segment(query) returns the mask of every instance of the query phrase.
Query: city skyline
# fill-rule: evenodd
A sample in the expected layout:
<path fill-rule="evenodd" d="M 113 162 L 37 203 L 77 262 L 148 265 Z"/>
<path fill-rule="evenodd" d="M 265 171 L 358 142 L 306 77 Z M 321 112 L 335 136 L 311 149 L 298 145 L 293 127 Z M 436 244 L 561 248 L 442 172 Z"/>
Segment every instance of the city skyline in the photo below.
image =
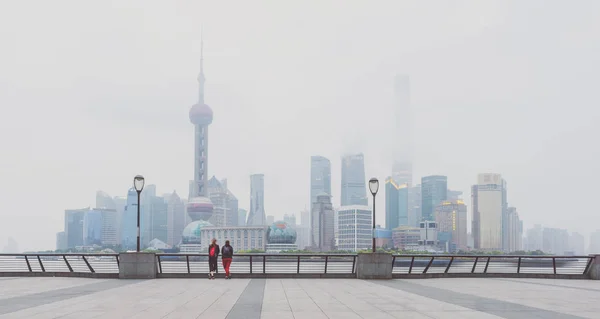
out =
<path fill-rule="evenodd" d="M 424 4 L 395 4 L 382 11 L 355 3 L 342 15 L 326 4 L 320 11 L 308 6 L 289 12 L 279 7 L 270 7 L 278 14 L 266 16 L 255 7 L 242 4 L 244 14 L 231 12 L 224 4 L 147 4 L 148 22 L 122 5 L 87 8 L 75 3 L 80 16 L 67 16 L 63 7 L 40 3 L 39 14 L 16 2 L 1 12 L 0 25 L 11 32 L 2 34 L 5 58 L 0 61 L 0 105 L 12 114 L 1 119 L 1 142 L 8 155 L 1 159 L 0 243 L 13 236 L 22 250 L 44 249 L 64 223 L 64 208 L 92 206 L 96 190 L 125 197 L 133 176 L 141 174 L 158 187 L 158 194 L 176 192 L 185 198 L 193 171 L 193 129 L 186 117 L 189 106 L 197 101 L 196 81 L 200 52 L 200 23 L 204 24 L 206 68 L 211 79 L 206 100 L 218 114 L 210 129 L 211 160 L 208 175 L 228 179 L 229 187 L 240 199 L 240 208 L 249 208 L 249 175 L 259 172 L 265 175 L 265 212 L 277 216 L 302 210 L 308 203 L 309 176 L 308 157 L 318 154 L 331 159 L 332 201 L 337 204 L 340 198 L 340 156 L 360 152 L 365 154 L 365 178 L 378 177 L 381 184 L 392 168 L 392 140 L 387 138 L 393 130 L 394 75 L 410 74 L 410 101 L 414 119 L 413 182 L 424 176 L 439 174 L 448 176 L 449 188 L 461 191 L 470 208 L 470 188 L 479 173 L 497 172 L 510 182 L 510 204 L 517 207 L 526 229 L 536 224 L 565 228 L 589 236 L 600 222 L 590 211 L 588 199 L 592 199 L 599 155 L 592 137 L 599 134 L 592 120 L 597 117 L 594 72 L 600 65 L 594 39 L 598 25 L 587 12 L 596 12 L 593 3 L 549 4 L 540 12 L 531 4 L 508 1 L 500 4 L 441 5 L 451 13 L 442 15 L 428 10 Z M 25 207 L 34 192 L 42 207 Z M 566 34 L 567 45 L 558 47 L 553 39 Z M 335 17 L 340 23 L 330 27 L 323 16 Z M 377 208 L 385 207 L 384 196 L 378 196 Z M 383 209 L 378 209 L 377 220 L 385 220 Z M 297 26 L 296 17 L 312 23 Z M 536 11 L 534 28 L 528 12 Z M 103 21 L 114 21 L 113 27 L 107 29 Z M 556 180 L 571 187 L 556 187 Z M 261 34 L 250 42 L 249 34 Z M 227 18 L 215 18 L 226 11 Z"/>

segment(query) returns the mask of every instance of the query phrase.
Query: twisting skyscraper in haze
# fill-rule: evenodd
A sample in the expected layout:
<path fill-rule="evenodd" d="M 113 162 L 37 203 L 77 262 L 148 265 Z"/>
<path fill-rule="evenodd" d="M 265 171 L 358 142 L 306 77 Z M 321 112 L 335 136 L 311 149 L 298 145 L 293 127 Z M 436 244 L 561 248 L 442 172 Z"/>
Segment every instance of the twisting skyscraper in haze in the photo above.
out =
<path fill-rule="evenodd" d="M 248 217 L 247 226 L 262 226 L 267 225 L 264 207 L 264 174 L 254 174 L 250 176 L 251 182 L 251 200 L 250 209 Z"/>
<path fill-rule="evenodd" d="M 342 158 L 341 183 L 341 206 L 360 205 L 366 206 L 368 203 L 366 188 L 365 174 L 364 161 L 364 157 L 362 153 L 352 155 L 347 155 Z"/>
<path fill-rule="evenodd" d="M 394 137 L 392 177 L 397 184 L 407 184 L 412 187 L 412 119 L 410 105 L 410 84 L 408 75 L 396 75 L 394 84 L 395 102 L 394 112 L 395 118 L 395 128 Z"/>
<path fill-rule="evenodd" d="M 211 217 L 213 208 L 211 201 L 207 197 L 207 189 L 208 179 L 207 175 L 208 159 L 208 126 L 212 123 L 213 117 L 213 110 L 204 102 L 204 89 L 205 79 L 203 71 L 203 43 L 201 40 L 201 48 L 200 71 L 198 78 L 199 86 L 199 94 L 197 103 L 193 105 L 189 112 L 189 117 L 192 124 L 194 124 L 195 137 L 194 142 L 194 178 L 190 186 L 190 191 L 188 207 L 188 213 L 194 221 L 201 219 L 206 220 Z"/>

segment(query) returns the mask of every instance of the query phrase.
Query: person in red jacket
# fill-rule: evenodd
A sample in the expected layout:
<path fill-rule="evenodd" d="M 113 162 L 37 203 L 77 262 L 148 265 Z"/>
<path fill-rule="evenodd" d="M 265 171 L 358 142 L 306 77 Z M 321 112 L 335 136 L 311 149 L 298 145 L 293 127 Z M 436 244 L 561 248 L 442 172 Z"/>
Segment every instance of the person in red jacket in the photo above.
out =
<path fill-rule="evenodd" d="M 219 245 L 217 245 L 217 239 L 213 238 L 208 248 L 209 262 L 209 279 L 215 279 L 214 275 L 217 270 L 217 263 L 218 257 L 220 252 Z"/>
<path fill-rule="evenodd" d="M 230 266 L 232 261 L 233 253 L 233 248 L 230 244 L 230 240 L 226 240 L 225 244 L 222 249 L 221 254 L 222 252 L 222 261 L 225 272 L 225 279 L 230 279 Z"/>

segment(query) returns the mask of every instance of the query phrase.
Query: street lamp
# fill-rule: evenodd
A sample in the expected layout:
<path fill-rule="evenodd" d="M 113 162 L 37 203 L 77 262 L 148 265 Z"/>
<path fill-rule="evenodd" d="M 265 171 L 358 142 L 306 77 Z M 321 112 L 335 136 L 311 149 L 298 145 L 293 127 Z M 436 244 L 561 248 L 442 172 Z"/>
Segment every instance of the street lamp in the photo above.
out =
<path fill-rule="evenodd" d="M 372 245 L 372 249 L 373 253 L 376 252 L 375 226 L 376 225 L 375 220 L 375 201 L 379 186 L 379 182 L 377 178 L 371 178 L 369 181 L 369 188 L 371 193 L 373 197 L 373 224 Z"/>
<path fill-rule="evenodd" d="M 144 177 L 140 175 L 138 175 L 134 177 L 134 187 L 137 193 L 137 252 L 140 252 L 140 194 L 142 191 L 144 187 L 145 181 Z"/>

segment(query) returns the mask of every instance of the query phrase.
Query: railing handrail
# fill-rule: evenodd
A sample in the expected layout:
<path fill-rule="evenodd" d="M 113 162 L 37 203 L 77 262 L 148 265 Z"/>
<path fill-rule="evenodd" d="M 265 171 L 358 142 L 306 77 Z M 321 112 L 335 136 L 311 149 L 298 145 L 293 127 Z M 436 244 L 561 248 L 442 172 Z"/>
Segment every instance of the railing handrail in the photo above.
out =
<path fill-rule="evenodd" d="M 432 258 L 430 257 L 441 258 L 485 258 L 515 258 L 513 259 L 522 258 L 545 258 L 550 259 L 554 258 L 571 259 L 576 259 L 593 258 L 593 256 L 575 256 L 553 255 L 466 255 L 454 254 L 452 255 L 444 254 L 393 254 L 392 257 L 404 257 L 408 258 L 417 257 Z"/>
<path fill-rule="evenodd" d="M 51 256 L 55 257 L 70 256 L 98 256 L 103 257 L 101 256 L 115 257 L 119 255 L 119 253 L 0 253 L 0 257 L 6 256 L 9 257 L 13 257 L 36 256 Z"/>
<path fill-rule="evenodd" d="M 352 254 L 279 254 L 257 253 L 234 253 L 234 257 L 238 256 L 245 257 L 254 256 L 277 257 L 281 256 L 282 257 L 324 257 L 322 258 L 329 257 L 355 257 L 358 255 Z M 157 256 L 204 256 L 208 257 L 208 253 L 156 253 Z"/>

